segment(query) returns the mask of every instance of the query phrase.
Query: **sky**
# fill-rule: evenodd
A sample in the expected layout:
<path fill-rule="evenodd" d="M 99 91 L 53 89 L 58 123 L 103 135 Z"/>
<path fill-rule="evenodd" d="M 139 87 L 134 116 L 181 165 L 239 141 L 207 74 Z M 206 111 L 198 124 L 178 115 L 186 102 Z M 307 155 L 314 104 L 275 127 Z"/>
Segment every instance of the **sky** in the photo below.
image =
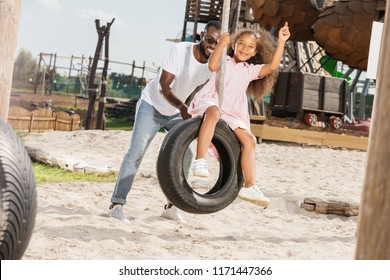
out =
<path fill-rule="evenodd" d="M 98 40 L 98 35 L 95 25 L 95 19 L 99 19 L 101 27 L 116 18 L 110 29 L 109 46 L 109 57 L 111 61 L 117 61 L 131 64 L 135 61 L 136 66 L 142 66 L 145 60 L 146 67 L 155 68 L 161 66 L 170 48 L 174 43 L 165 39 L 181 38 L 183 28 L 186 0 L 58 0 L 22 0 L 21 13 L 18 37 L 17 55 L 22 48 L 30 52 L 38 59 L 40 53 L 57 54 L 57 67 L 70 68 L 70 56 L 94 56 Z M 109 68 L 113 71 L 131 75 L 131 66 L 114 63 L 110 63 Z M 75 69 L 80 68 L 81 59 L 73 59 Z M 146 71 L 145 76 L 150 79 L 155 75 L 152 71 Z M 141 69 L 135 69 L 135 75 L 141 76 Z M 50 56 L 45 56 L 45 63 L 49 64 Z"/>

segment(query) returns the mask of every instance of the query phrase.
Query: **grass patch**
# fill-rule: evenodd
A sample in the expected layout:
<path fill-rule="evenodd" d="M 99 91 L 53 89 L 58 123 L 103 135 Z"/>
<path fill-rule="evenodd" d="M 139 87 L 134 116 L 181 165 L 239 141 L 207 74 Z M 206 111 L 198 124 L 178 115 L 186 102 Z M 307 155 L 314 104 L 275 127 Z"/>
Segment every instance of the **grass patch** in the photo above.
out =
<path fill-rule="evenodd" d="M 33 167 L 35 178 L 37 184 L 46 183 L 74 182 L 76 181 L 83 182 L 115 182 L 117 174 L 113 172 L 106 174 L 73 173 L 74 172 L 67 171 L 60 168 L 54 167 L 37 162 L 33 162 Z"/>
<path fill-rule="evenodd" d="M 133 129 L 133 122 L 132 122 L 125 118 L 106 118 L 106 130 L 119 130 L 132 131 Z"/>

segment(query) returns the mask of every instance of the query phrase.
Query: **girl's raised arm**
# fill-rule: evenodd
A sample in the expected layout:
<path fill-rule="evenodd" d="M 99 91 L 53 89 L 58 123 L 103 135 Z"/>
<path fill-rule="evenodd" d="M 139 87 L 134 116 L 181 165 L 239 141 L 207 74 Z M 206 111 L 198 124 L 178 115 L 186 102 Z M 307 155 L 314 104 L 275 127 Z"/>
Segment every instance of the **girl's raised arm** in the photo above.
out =
<path fill-rule="evenodd" d="M 272 59 L 270 63 L 264 65 L 261 69 L 258 76 L 261 78 L 266 76 L 272 73 L 277 70 L 278 70 L 283 53 L 285 43 L 290 36 L 289 27 L 287 21 L 284 26 L 279 30 L 278 37 L 278 41 L 276 49 Z"/>

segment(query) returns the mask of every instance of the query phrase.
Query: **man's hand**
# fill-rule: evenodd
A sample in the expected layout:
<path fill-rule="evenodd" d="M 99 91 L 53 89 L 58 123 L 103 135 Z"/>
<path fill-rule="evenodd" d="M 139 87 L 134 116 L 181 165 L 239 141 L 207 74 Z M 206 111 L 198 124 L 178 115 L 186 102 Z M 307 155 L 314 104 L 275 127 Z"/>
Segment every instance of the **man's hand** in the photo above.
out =
<path fill-rule="evenodd" d="M 180 111 L 180 113 L 183 119 L 184 120 L 188 119 L 192 117 L 188 112 L 188 107 L 187 105 L 183 103 L 183 104 L 178 107 L 178 108 Z"/>
<path fill-rule="evenodd" d="M 188 118 L 192 116 L 188 117 L 187 108 L 188 108 L 181 100 L 177 98 L 177 97 L 172 90 L 170 86 L 172 83 L 175 77 L 176 76 L 164 70 L 162 70 L 162 72 L 159 83 L 160 83 L 160 91 L 169 103 L 173 106 L 179 109 L 181 114 L 184 120 L 184 115 Z"/>

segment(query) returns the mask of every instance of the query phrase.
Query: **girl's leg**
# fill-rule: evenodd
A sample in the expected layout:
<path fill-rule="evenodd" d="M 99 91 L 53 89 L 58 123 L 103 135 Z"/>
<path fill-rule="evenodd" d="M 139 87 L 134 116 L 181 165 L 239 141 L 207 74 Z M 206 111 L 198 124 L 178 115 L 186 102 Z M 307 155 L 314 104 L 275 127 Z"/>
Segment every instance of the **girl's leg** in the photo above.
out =
<path fill-rule="evenodd" d="M 196 159 L 205 158 L 207 151 L 213 137 L 216 125 L 218 122 L 220 118 L 220 112 L 218 107 L 216 106 L 211 106 L 206 110 L 203 122 L 202 122 L 199 133 L 198 140 L 197 148 Z"/>
<path fill-rule="evenodd" d="M 249 187 L 255 185 L 255 158 L 256 140 L 255 136 L 248 130 L 239 128 L 234 131 L 234 132 L 238 139 L 242 147 L 241 156 L 241 166 L 243 171 L 244 177 L 244 187 Z"/>
<path fill-rule="evenodd" d="M 234 131 L 241 144 L 242 148 L 241 155 L 241 164 L 244 176 L 244 187 L 240 191 L 238 195 L 243 200 L 253 203 L 262 207 L 267 207 L 270 202 L 270 199 L 264 195 L 261 191 L 258 186 L 255 185 L 255 157 L 256 141 L 255 136 L 248 130 L 238 128 Z"/>

